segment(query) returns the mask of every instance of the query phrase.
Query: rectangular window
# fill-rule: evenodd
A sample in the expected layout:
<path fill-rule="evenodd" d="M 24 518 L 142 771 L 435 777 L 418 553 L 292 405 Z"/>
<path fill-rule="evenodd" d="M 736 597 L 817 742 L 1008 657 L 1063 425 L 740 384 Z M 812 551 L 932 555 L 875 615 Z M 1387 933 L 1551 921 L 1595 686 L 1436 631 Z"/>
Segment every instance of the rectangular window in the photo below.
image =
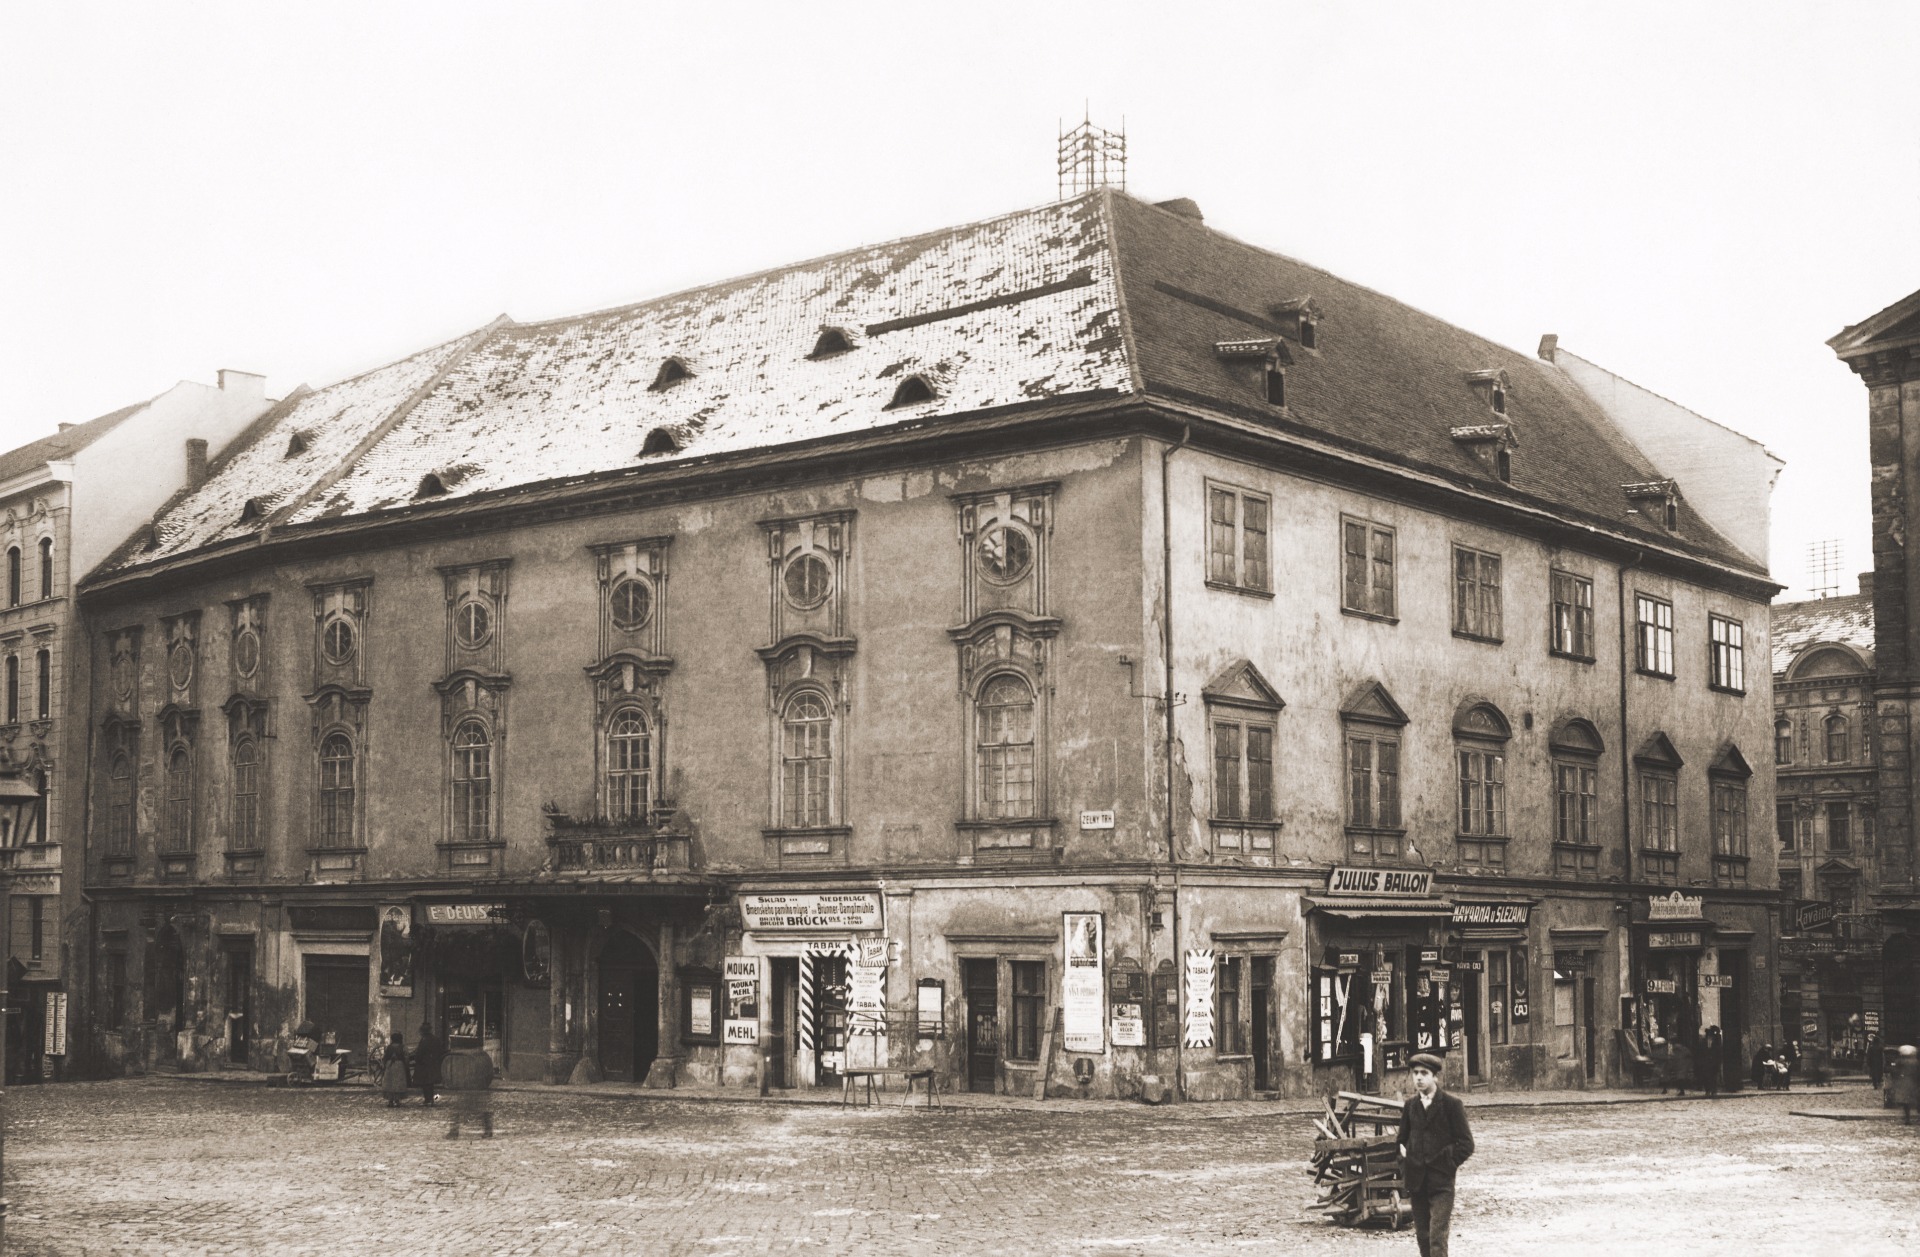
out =
<path fill-rule="evenodd" d="M 1454 550 L 1454 615 L 1453 630 L 1455 634 L 1484 640 L 1497 641 L 1502 638 L 1501 559 L 1499 555 L 1456 546 Z"/>
<path fill-rule="evenodd" d="M 1039 1059 L 1046 1002 L 1046 964 L 1042 961 L 1011 961 L 1010 965 L 1012 986 L 1012 1032 L 1008 1048 L 1010 1060 L 1035 1061 Z"/>
<path fill-rule="evenodd" d="M 1640 839 L 1645 877 L 1656 880 L 1672 880 L 1678 877 L 1677 782 L 1671 773 L 1642 771 L 1640 775 L 1641 810 L 1642 827 Z"/>
<path fill-rule="evenodd" d="M 1597 803 L 1597 768 L 1590 764 L 1561 762 L 1554 765 L 1556 785 L 1556 840 L 1562 843 L 1587 845 L 1593 842 L 1592 825 Z"/>
<path fill-rule="evenodd" d="M 1220 1056 L 1245 1055 L 1247 1038 L 1242 1012 L 1241 985 L 1245 966 L 1242 957 L 1218 956 L 1216 963 L 1216 990 L 1215 994 L 1216 1028 L 1216 1054 Z"/>
<path fill-rule="evenodd" d="M 1748 857 L 1747 802 L 1747 790 L 1744 784 L 1736 782 L 1716 782 L 1713 787 L 1714 816 L 1713 821 L 1715 854 L 1725 856 Z"/>
<path fill-rule="evenodd" d="M 1511 1021 L 1510 1006 L 1509 952 L 1503 950 L 1489 950 L 1485 956 L 1486 962 L 1488 1005 L 1488 1036 L 1491 1044 L 1502 1045 L 1509 1042 Z"/>
<path fill-rule="evenodd" d="M 1396 828 L 1400 827 L 1398 739 L 1376 735 L 1349 735 L 1350 807 L 1350 825 L 1367 828 Z"/>
<path fill-rule="evenodd" d="M 1350 612 L 1390 619 L 1396 615 L 1395 579 L 1395 533 L 1392 528 L 1362 519 L 1343 516 L 1343 609 Z"/>
<path fill-rule="evenodd" d="M 1826 804 L 1827 848 L 1829 852 L 1849 852 L 1852 848 L 1850 826 L 1850 803 L 1843 801 L 1831 801 Z"/>
<path fill-rule="evenodd" d="M 1504 754 L 1487 750 L 1461 750 L 1457 753 L 1459 793 L 1459 832 L 1468 835 L 1504 836 L 1506 832 L 1506 813 L 1504 789 Z"/>
<path fill-rule="evenodd" d="M 1272 589 L 1269 556 L 1269 529 L 1270 501 L 1265 495 L 1209 483 L 1209 583 L 1265 593 Z"/>
<path fill-rule="evenodd" d="M 1271 822 L 1274 816 L 1273 779 L 1273 727 L 1237 720 L 1216 719 L 1213 723 L 1214 749 L 1214 819 Z"/>
<path fill-rule="evenodd" d="M 1796 836 L 1795 805 L 1791 802 L 1781 802 L 1776 805 L 1776 832 L 1778 840 L 1783 850 L 1791 851 L 1796 848 Z"/>
<path fill-rule="evenodd" d="M 1740 693 L 1744 693 L 1744 641 L 1743 626 L 1739 621 L 1715 615 L 1710 617 L 1710 684 L 1713 688 Z"/>
<path fill-rule="evenodd" d="M 1637 648 L 1637 667 L 1643 673 L 1669 678 L 1673 677 L 1673 611 L 1671 603 L 1645 594 L 1636 594 Z"/>
<path fill-rule="evenodd" d="M 29 938 L 29 953 L 32 960 L 39 961 L 44 959 L 45 937 L 45 918 L 46 896 L 28 896 Z"/>
<path fill-rule="evenodd" d="M 1551 596 L 1550 649 L 1553 654 L 1589 661 L 1594 657 L 1593 584 L 1590 578 L 1573 573 L 1555 570 L 1551 575 Z"/>

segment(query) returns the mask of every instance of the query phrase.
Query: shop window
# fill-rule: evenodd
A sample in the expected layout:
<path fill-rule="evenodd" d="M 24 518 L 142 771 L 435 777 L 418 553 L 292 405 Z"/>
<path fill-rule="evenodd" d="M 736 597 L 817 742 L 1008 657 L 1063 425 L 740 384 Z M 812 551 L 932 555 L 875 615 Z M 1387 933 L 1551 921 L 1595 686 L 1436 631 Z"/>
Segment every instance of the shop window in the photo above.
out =
<path fill-rule="evenodd" d="M 781 723 L 781 823 L 789 828 L 821 827 L 833 824 L 833 722 L 831 705 L 825 693 L 811 689 L 798 692 L 787 701 Z"/>
<path fill-rule="evenodd" d="M 1588 577 L 1570 572 L 1555 570 L 1551 574 L 1550 652 L 1556 655 L 1588 662 L 1594 659 L 1593 581 Z"/>
<path fill-rule="evenodd" d="M 498 1066 L 502 1064 L 504 995 L 502 984 L 496 979 L 455 976 L 441 977 L 441 1021 L 450 1051 L 484 1049 Z"/>
<path fill-rule="evenodd" d="M 980 688 L 975 706 L 975 765 L 977 819 L 1013 819 L 1037 815 L 1035 759 L 1036 755 L 1035 705 L 1033 691 L 1022 676 L 1002 672 L 989 678 Z"/>
<path fill-rule="evenodd" d="M 1783 801 L 1776 804 L 1776 835 L 1783 851 L 1793 851 L 1797 848 L 1795 806 L 1792 801 Z"/>
<path fill-rule="evenodd" d="M 1216 958 L 1215 993 L 1215 1048 L 1218 1057 L 1247 1055 L 1247 1029 L 1243 1013 L 1242 992 L 1246 966 L 1243 957 L 1221 955 Z"/>
<path fill-rule="evenodd" d="M 683 967 L 678 972 L 680 990 L 681 1036 L 683 1042 L 716 1044 L 721 1041 L 722 1018 L 720 974 L 710 968 Z"/>
<path fill-rule="evenodd" d="M 1343 585 L 1342 608 L 1349 613 L 1391 620 L 1397 615 L 1395 574 L 1396 534 L 1392 527 L 1361 518 L 1343 516 L 1341 520 L 1343 543 Z"/>
<path fill-rule="evenodd" d="M 1792 723 L 1787 718 L 1781 718 L 1774 723 L 1774 747 L 1775 761 L 1777 765 L 1787 765 L 1792 763 L 1793 741 Z"/>
<path fill-rule="evenodd" d="M 322 739 L 319 755 L 319 802 L 318 833 L 321 847 L 352 847 L 355 842 L 356 759 L 354 742 L 346 733 L 334 732 Z"/>
<path fill-rule="evenodd" d="M 1850 723 L 1844 715 L 1836 713 L 1827 717 L 1824 723 L 1825 741 L 1825 758 L 1828 763 L 1846 763 L 1850 757 Z"/>
<path fill-rule="evenodd" d="M 1494 1045 L 1506 1045 L 1510 1040 L 1511 1016 L 1510 956 L 1506 950 L 1489 950 L 1486 954 L 1487 1028 L 1489 1042 Z"/>
<path fill-rule="evenodd" d="M 1456 545 L 1453 549 L 1454 571 L 1453 631 L 1455 635 L 1490 642 L 1499 642 L 1503 635 L 1501 560 L 1499 555 Z"/>
<path fill-rule="evenodd" d="M 1673 653 L 1673 610 L 1671 602 L 1645 594 L 1636 593 L 1636 667 L 1643 674 L 1670 679 L 1674 676 Z"/>
<path fill-rule="evenodd" d="M 1744 693 L 1744 629 L 1740 621 L 1712 614 L 1709 618 L 1710 637 L 1709 642 L 1709 679 L 1711 688 L 1734 693 Z"/>
<path fill-rule="evenodd" d="M 1046 1005 L 1046 965 L 1044 961 L 1016 961 L 1010 961 L 1012 992 L 1012 1028 L 1007 1048 L 1009 1059 L 1034 1062 L 1039 1059 Z"/>
<path fill-rule="evenodd" d="M 1849 802 L 1837 800 L 1826 802 L 1825 811 L 1827 838 L 1827 851 L 1837 853 L 1846 853 L 1852 851 L 1851 821 L 1851 807 Z"/>
<path fill-rule="evenodd" d="M 1268 594 L 1272 589 L 1269 553 L 1270 500 L 1266 495 L 1209 482 L 1207 488 L 1209 504 L 1209 535 L 1208 584 L 1241 591 Z"/>
<path fill-rule="evenodd" d="M 1314 970 L 1312 981 L 1311 1049 L 1314 1062 L 1325 1063 L 1354 1059 L 1359 1055 L 1359 1026 L 1360 1008 L 1367 991 L 1356 968 L 1321 967 Z"/>

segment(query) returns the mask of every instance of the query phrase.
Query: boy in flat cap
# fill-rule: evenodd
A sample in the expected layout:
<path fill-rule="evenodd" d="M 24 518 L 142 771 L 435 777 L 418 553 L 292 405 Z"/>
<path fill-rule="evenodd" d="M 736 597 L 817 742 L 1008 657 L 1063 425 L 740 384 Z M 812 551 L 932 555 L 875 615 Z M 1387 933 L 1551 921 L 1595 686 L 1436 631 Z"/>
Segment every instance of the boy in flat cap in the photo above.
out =
<path fill-rule="evenodd" d="M 1438 1080 L 1445 1063 L 1440 1056 L 1421 1052 L 1409 1061 L 1416 1094 L 1405 1102 L 1399 1136 L 1404 1181 L 1411 1197 L 1413 1221 L 1420 1257 L 1447 1257 L 1457 1167 L 1473 1154 L 1474 1144 L 1462 1101 L 1439 1087 Z"/>

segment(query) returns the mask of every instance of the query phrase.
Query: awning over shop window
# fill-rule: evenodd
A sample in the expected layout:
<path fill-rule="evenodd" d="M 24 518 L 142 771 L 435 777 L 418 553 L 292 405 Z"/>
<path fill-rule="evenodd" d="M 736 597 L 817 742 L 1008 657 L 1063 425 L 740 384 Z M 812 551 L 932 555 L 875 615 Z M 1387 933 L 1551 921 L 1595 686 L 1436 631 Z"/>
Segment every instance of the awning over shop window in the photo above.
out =
<path fill-rule="evenodd" d="M 1453 911 L 1452 902 L 1441 899 L 1354 897 L 1305 897 L 1311 910 L 1346 919 L 1388 919 L 1451 918 Z"/>

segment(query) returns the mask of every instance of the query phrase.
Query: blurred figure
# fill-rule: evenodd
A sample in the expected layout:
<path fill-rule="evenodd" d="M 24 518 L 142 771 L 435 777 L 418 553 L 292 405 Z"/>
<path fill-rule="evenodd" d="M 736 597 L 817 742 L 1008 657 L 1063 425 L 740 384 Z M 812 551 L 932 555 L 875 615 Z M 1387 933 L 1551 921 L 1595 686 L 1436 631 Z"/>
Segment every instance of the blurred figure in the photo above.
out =
<path fill-rule="evenodd" d="M 383 1068 L 381 1085 L 388 1107 L 398 1107 L 409 1089 L 409 1079 L 406 1051 L 401 1033 L 395 1030 L 383 1053 Z"/>
<path fill-rule="evenodd" d="M 1717 1097 L 1720 1090 L 1724 1050 L 1723 1035 L 1717 1024 L 1707 1027 L 1702 1037 L 1700 1048 L 1695 1058 L 1694 1065 L 1697 1084 L 1708 1097 Z"/>
<path fill-rule="evenodd" d="M 1882 1088 L 1885 1072 L 1884 1048 L 1877 1032 L 1868 1032 L 1865 1042 L 1865 1065 L 1872 1086 L 1877 1090 Z"/>
<path fill-rule="evenodd" d="M 1920 1050 L 1912 1045 L 1902 1045 L 1898 1050 L 1891 1072 L 1891 1097 L 1893 1104 L 1901 1108 L 1903 1125 L 1911 1125 L 1914 1106 L 1920 1103 Z"/>

